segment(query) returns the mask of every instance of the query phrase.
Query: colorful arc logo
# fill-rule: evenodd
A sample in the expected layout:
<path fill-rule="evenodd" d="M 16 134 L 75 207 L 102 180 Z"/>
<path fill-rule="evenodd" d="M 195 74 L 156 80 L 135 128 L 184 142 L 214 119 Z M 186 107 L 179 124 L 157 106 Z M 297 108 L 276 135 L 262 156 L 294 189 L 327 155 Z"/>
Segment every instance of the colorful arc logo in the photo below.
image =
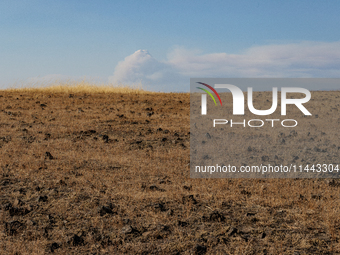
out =
<path fill-rule="evenodd" d="M 222 107 L 222 102 L 219 95 L 215 89 L 209 85 L 201 82 L 196 82 L 198 83 L 205 86 L 215 93 L 215 94 L 218 98 L 221 105 Z M 210 96 L 213 100 L 215 104 L 216 105 L 217 105 L 216 101 L 212 94 L 211 93 L 211 92 L 206 89 L 199 87 L 197 87 L 197 88 L 202 90 L 206 92 L 206 93 L 210 95 Z"/>

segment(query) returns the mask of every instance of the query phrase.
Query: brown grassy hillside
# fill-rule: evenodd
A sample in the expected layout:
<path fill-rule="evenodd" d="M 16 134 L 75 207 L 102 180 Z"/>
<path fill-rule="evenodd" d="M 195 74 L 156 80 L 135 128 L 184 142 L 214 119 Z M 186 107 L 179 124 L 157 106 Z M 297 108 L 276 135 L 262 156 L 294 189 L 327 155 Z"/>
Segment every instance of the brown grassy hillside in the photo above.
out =
<path fill-rule="evenodd" d="M 190 138 L 189 115 L 189 94 L 133 93 L 111 93 L 103 91 L 90 92 L 81 90 L 65 92 L 44 90 L 0 91 L 0 254 L 143 254 L 340 254 L 340 226 L 339 209 L 340 184 L 339 180 L 308 179 L 189 179 Z M 324 104 L 332 104 L 332 108 L 339 110 L 339 92 L 333 92 Z"/>

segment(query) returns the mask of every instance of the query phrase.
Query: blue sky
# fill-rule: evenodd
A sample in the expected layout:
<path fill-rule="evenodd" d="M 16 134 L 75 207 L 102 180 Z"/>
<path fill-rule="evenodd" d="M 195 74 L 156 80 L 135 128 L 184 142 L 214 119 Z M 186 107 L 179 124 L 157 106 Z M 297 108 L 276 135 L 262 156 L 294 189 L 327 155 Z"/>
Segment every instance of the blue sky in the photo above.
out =
<path fill-rule="evenodd" d="M 274 1 L 150 1 L 74 1 L 70 0 L 64 1 L 17 0 L 15 1 L 0 1 L 0 87 L 5 88 L 15 84 L 24 84 L 32 82 L 43 82 L 56 79 L 80 79 L 84 78 L 105 83 L 134 84 L 141 82 L 146 89 L 160 91 L 188 91 L 190 77 L 340 77 L 340 2 L 336 0 L 324 1 Z"/>

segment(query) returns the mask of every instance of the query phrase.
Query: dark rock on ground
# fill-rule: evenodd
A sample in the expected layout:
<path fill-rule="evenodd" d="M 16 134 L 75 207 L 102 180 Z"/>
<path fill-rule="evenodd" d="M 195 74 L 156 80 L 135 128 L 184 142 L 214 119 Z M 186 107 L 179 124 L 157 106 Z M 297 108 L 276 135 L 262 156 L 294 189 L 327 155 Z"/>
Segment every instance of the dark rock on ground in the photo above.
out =
<path fill-rule="evenodd" d="M 207 250 L 206 246 L 201 245 L 197 244 L 193 247 L 193 251 L 195 255 L 202 255 L 206 253 L 207 251 Z"/>

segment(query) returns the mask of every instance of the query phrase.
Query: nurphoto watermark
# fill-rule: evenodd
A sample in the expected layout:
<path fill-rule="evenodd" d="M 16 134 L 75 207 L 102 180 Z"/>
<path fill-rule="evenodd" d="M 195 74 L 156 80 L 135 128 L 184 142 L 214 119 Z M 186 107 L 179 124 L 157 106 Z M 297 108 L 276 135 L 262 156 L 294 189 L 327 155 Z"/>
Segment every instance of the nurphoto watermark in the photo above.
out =
<path fill-rule="evenodd" d="M 338 135 L 338 123 L 333 113 L 327 112 L 327 109 L 336 107 L 339 101 L 332 91 L 322 91 L 323 84 L 335 83 L 340 85 L 340 79 L 284 78 L 280 79 L 268 78 L 191 78 L 190 83 L 190 131 L 191 137 L 190 144 L 190 177 L 195 178 L 338 178 L 340 174 L 339 149 L 332 139 Z"/>

